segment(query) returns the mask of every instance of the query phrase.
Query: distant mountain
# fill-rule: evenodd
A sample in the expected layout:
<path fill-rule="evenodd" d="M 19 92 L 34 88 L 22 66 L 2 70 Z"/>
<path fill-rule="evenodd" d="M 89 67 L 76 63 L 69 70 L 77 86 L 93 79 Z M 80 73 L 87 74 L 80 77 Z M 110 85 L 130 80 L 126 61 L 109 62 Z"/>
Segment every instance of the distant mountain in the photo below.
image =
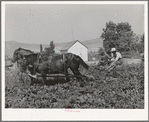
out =
<path fill-rule="evenodd" d="M 5 44 L 5 56 L 10 57 L 12 57 L 13 53 L 15 50 L 16 49 L 20 47 L 27 49 L 29 49 L 33 51 L 37 52 L 39 48 L 39 45 L 37 44 L 29 44 L 21 43 L 14 41 L 6 41 Z"/>
<path fill-rule="evenodd" d="M 103 47 L 103 40 L 99 38 L 90 40 L 84 41 L 81 42 L 89 48 L 87 49 L 96 48 Z"/>
<path fill-rule="evenodd" d="M 35 52 L 39 52 L 40 50 L 40 44 L 31 44 L 21 43 L 14 41 L 6 41 L 5 44 L 5 56 L 10 57 L 12 57 L 13 53 L 15 50 L 16 49 L 20 47 L 23 48 L 28 49 Z M 80 42 L 83 43 L 86 47 L 87 45 L 88 49 L 95 48 L 103 47 L 103 41 L 99 38 L 96 39 L 84 41 Z M 70 42 L 67 42 L 63 43 L 55 43 L 56 50 L 60 50 L 63 46 L 69 43 L 72 43 Z M 49 47 L 49 44 L 45 45 L 41 45 L 43 46 L 43 51 L 45 47 Z"/>
<path fill-rule="evenodd" d="M 35 52 L 39 52 L 40 50 L 40 44 L 31 44 L 21 43 L 14 41 L 6 41 L 5 44 L 5 55 L 8 57 L 12 57 L 13 53 L 15 50 L 16 49 L 20 47 L 26 49 L 28 49 Z M 43 49 L 46 47 L 48 47 L 48 45 L 43 45 Z"/>

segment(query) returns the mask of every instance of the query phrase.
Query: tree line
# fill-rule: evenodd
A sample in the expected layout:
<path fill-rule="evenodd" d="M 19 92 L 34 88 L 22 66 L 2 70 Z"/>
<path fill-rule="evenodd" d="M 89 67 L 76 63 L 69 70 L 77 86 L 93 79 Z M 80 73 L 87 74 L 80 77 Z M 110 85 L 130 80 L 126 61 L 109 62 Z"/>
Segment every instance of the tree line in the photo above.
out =
<path fill-rule="evenodd" d="M 134 51 L 139 53 L 143 53 L 144 51 L 144 33 L 141 38 L 141 43 L 137 42 L 137 37 L 136 39 L 135 34 L 132 30 L 131 25 L 127 22 L 123 22 L 116 24 L 111 21 L 110 21 L 106 23 L 106 27 L 104 28 L 103 29 L 103 33 L 102 31 L 101 37 L 103 40 L 103 46 L 105 50 L 107 53 L 110 52 L 111 48 L 115 47 L 119 52 L 123 52 Z"/>

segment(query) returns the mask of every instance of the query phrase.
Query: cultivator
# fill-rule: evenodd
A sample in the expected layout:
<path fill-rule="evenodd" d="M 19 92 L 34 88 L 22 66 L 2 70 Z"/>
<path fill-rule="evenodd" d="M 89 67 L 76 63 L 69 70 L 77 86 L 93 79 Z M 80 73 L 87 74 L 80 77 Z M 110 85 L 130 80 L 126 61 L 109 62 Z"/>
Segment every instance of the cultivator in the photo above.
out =
<path fill-rule="evenodd" d="M 90 79 L 94 79 L 94 76 L 90 75 L 85 75 L 85 74 L 80 76 L 78 75 L 66 74 L 68 75 L 62 74 L 47 74 L 46 77 L 52 78 L 50 77 L 63 78 L 68 78 L 66 77 L 73 78 L 77 78 Z M 43 76 L 40 75 L 42 74 L 37 73 L 39 74 L 33 75 L 29 73 L 27 75 L 32 78 L 37 79 Z"/>
<path fill-rule="evenodd" d="M 101 66 L 97 65 L 95 66 L 90 66 L 88 71 L 84 72 L 83 68 L 81 66 L 80 69 L 81 75 L 65 74 L 65 72 L 61 72 L 61 74 L 47 74 L 46 77 L 49 78 L 66 78 L 68 77 L 73 79 L 76 78 L 81 78 L 87 80 L 102 80 L 109 76 L 107 71 L 106 70 L 106 66 Z M 41 74 L 37 73 L 35 75 L 31 74 L 29 73 L 31 72 L 25 72 L 25 74 L 31 78 L 38 80 L 39 79 L 42 77 Z M 115 67 L 113 71 L 112 72 L 112 76 L 113 74 L 116 78 L 116 68 Z M 11 67 L 14 65 L 8 65 L 10 66 L 5 66 L 7 67 Z M 124 71 L 124 68 L 117 68 L 119 69 L 123 69 Z"/>

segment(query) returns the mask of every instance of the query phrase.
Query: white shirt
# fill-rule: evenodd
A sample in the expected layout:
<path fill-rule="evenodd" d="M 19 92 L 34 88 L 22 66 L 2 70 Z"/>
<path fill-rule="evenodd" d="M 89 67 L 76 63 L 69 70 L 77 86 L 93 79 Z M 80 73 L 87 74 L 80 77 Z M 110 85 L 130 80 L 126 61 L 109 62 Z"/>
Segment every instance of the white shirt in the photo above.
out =
<path fill-rule="evenodd" d="M 113 52 L 112 55 L 112 59 L 110 60 L 114 61 L 118 61 L 121 57 L 122 59 L 122 55 L 118 52 L 116 52 L 116 57 L 117 58 L 113 57 Z"/>

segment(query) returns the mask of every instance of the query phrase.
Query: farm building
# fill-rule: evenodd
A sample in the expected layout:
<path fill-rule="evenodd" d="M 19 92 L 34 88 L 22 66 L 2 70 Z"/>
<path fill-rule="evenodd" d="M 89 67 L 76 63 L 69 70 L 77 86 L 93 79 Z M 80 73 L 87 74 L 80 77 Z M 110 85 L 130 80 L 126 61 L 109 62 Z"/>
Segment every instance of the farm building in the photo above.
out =
<path fill-rule="evenodd" d="M 84 61 L 88 61 L 88 47 L 87 47 L 79 41 L 77 39 L 76 41 L 70 42 L 63 46 L 60 51 L 62 52 L 60 53 L 72 53 L 77 55 L 81 57 Z"/>

